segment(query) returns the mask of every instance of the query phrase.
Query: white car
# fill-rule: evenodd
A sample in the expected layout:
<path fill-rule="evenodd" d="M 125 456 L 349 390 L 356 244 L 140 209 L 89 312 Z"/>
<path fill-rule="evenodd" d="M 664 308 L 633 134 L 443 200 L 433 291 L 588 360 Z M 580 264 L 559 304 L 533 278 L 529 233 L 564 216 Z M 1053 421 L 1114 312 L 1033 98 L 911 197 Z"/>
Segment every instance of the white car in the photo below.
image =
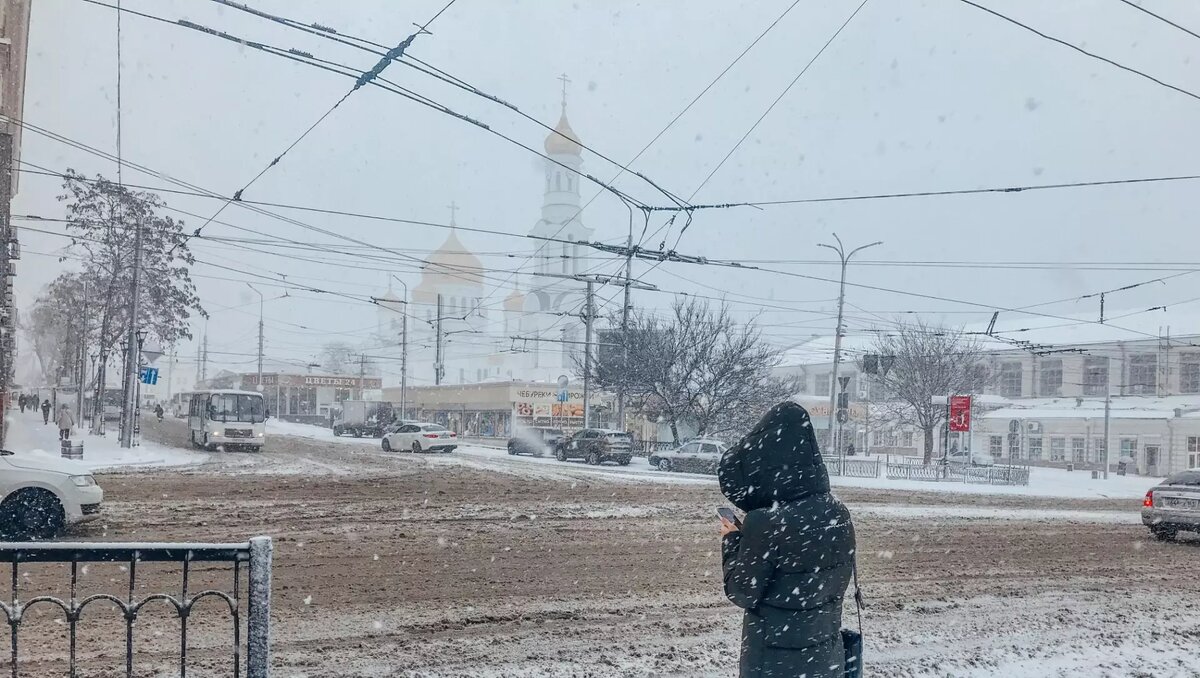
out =
<path fill-rule="evenodd" d="M 674 450 L 660 451 L 652 453 L 649 458 L 650 465 L 662 471 L 685 471 L 697 473 L 716 474 L 721 457 L 730 446 L 723 441 L 715 439 L 695 439 Z"/>
<path fill-rule="evenodd" d="M 955 452 L 947 455 L 946 460 L 951 463 L 957 463 L 972 466 L 985 466 L 989 467 L 995 465 L 996 461 L 988 452 L 980 451 L 972 454 L 967 452 Z"/>
<path fill-rule="evenodd" d="M 56 536 L 67 526 L 99 518 L 103 493 L 86 466 L 78 462 L 41 454 L 16 454 L 7 450 L 0 450 L 0 495 L 4 496 L 0 504 L 0 539 L 50 539 Z"/>
<path fill-rule="evenodd" d="M 458 442 L 456 433 L 440 425 L 432 423 L 405 422 L 394 426 L 382 436 L 381 446 L 384 451 L 397 451 L 410 450 L 415 453 L 430 451 L 452 452 L 457 446 Z"/>

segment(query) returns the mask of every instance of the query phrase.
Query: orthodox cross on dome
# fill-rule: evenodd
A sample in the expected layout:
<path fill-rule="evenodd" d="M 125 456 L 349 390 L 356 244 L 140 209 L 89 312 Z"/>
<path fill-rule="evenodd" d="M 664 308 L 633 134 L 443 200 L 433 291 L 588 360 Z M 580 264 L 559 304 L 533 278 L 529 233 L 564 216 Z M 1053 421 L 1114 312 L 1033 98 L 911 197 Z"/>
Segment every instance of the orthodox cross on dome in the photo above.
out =
<path fill-rule="evenodd" d="M 571 82 L 565 72 L 557 78 L 562 82 L 562 97 L 561 104 L 563 112 L 565 113 L 567 93 L 567 85 Z"/>
<path fill-rule="evenodd" d="M 455 201 L 451 200 L 453 201 L 447 206 L 450 211 L 450 222 L 451 226 L 456 226 L 456 221 L 455 219 L 457 210 L 459 209 Z"/>

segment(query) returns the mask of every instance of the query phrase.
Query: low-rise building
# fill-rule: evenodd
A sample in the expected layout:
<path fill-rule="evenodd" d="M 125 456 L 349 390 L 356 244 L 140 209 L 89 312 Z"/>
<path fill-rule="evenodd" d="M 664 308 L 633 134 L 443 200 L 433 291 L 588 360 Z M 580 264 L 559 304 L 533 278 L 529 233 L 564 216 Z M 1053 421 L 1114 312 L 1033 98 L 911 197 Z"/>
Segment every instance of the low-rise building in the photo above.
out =
<path fill-rule="evenodd" d="M 526 381 L 492 381 L 475 384 L 455 384 L 409 387 L 405 394 L 405 418 L 438 423 L 464 436 L 504 438 L 511 436 L 515 428 L 522 426 L 551 426 L 571 431 L 584 427 L 583 390 L 574 384 L 567 391 L 567 401 L 560 402 L 558 384 Z M 592 394 L 592 427 L 604 427 L 611 420 L 613 411 L 612 397 L 602 394 Z M 396 387 L 383 388 L 383 399 L 397 405 L 401 402 L 401 390 Z"/>
<path fill-rule="evenodd" d="M 262 374 L 262 388 L 259 388 L 258 373 L 239 374 L 239 389 L 263 392 L 267 410 L 271 415 L 287 421 L 318 424 L 328 424 L 330 406 L 344 400 L 363 398 L 363 392 L 378 392 L 381 388 L 381 378 L 369 376 L 272 372 Z"/>
<path fill-rule="evenodd" d="M 997 459 L 1017 463 L 1048 466 L 1072 466 L 1078 469 L 1103 469 L 1106 462 L 1115 470 L 1123 461 L 1129 472 L 1158 476 L 1200 466 L 1200 396 L 1147 397 L 1132 396 L 1110 398 L 1108 444 L 1105 445 L 1105 398 L 1059 398 L 1019 400 L 975 418 L 975 442 Z"/>

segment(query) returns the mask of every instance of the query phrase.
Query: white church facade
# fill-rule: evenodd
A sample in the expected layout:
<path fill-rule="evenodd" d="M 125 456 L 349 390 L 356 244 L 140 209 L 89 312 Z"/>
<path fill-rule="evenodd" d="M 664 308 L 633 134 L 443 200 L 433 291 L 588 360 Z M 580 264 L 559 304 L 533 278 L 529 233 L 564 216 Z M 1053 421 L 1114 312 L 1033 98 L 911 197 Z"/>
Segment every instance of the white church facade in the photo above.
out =
<path fill-rule="evenodd" d="M 567 277 L 579 274 L 586 244 L 571 244 L 590 241 L 594 232 L 581 221 L 580 174 L 583 168 L 582 147 L 567 118 L 565 96 L 560 119 L 545 141 L 543 200 L 540 217 L 529 231 L 530 236 L 554 239 L 537 241 L 540 250 L 534 261 L 523 266 L 519 275 L 490 271 L 462 241 L 452 205 L 451 228 L 442 245 L 427 259 L 418 283 L 407 291 L 407 300 L 392 287 L 377 299 L 377 330 L 362 343 L 378 356 L 385 388 L 400 385 L 401 339 L 407 329 L 407 384 L 411 387 L 509 381 L 553 382 L 561 375 L 575 376 L 584 341 L 583 313 L 585 284 Z M 441 319 L 441 356 L 438 349 L 438 315 Z"/>

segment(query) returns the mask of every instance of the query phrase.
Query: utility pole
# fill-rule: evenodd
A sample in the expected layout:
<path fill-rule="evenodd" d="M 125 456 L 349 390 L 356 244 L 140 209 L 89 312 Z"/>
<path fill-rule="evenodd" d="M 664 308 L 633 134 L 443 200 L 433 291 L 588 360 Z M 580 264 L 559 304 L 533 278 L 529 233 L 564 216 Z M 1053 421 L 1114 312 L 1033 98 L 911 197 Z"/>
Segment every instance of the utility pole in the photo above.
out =
<path fill-rule="evenodd" d="M 400 420 L 406 419 L 406 404 L 407 370 L 408 348 L 407 325 L 407 308 L 408 292 L 406 284 L 405 287 L 405 297 L 402 317 L 401 336 L 401 379 L 400 402 Z"/>
<path fill-rule="evenodd" d="M 1109 438 L 1110 432 L 1110 418 L 1111 396 L 1110 389 L 1106 390 L 1104 416 L 1104 462 L 1103 477 L 1106 481 L 1109 477 L 1110 455 L 1111 446 Z"/>
<path fill-rule="evenodd" d="M 172 387 L 172 380 L 177 358 L 177 350 L 175 346 L 172 346 L 172 350 L 169 361 L 169 368 L 167 376 L 167 389 L 166 398 L 169 402 L 173 397 Z"/>
<path fill-rule="evenodd" d="M 624 291 L 621 326 L 622 338 L 622 375 L 618 381 L 617 404 L 617 428 L 622 431 L 627 430 L 625 415 L 625 381 L 628 377 L 628 329 L 631 304 L 632 268 L 633 253 L 632 240 L 632 221 L 627 239 L 627 246 Z"/>
<path fill-rule="evenodd" d="M 87 376 L 87 343 L 89 328 L 88 310 L 89 306 L 89 285 L 85 279 L 83 289 L 83 297 L 81 305 L 81 312 L 83 329 L 80 335 L 78 357 L 79 363 L 78 367 L 77 394 L 77 404 L 76 413 L 77 425 L 82 429 L 84 410 L 84 389 Z"/>
<path fill-rule="evenodd" d="M 835 446 L 835 451 L 840 452 L 840 447 L 834 436 L 838 388 L 838 377 L 843 329 L 843 324 L 845 293 L 845 282 L 848 262 L 853 255 L 862 250 L 881 244 L 881 240 L 857 248 L 846 254 L 842 242 L 835 232 L 833 236 L 837 243 L 836 247 L 826 244 L 818 244 L 818 246 L 833 250 L 838 254 L 841 264 L 837 319 L 835 331 L 835 343 L 832 373 L 829 415 L 827 430 L 830 444 Z"/>
<path fill-rule="evenodd" d="M 264 299 L 262 293 L 255 288 L 248 282 L 247 286 L 260 296 L 260 315 L 258 325 L 258 342 L 257 365 L 257 390 L 260 394 L 264 391 L 263 382 L 263 365 L 264 343 L 264 317 L 263 313 L 264 303 Z"/>
<path fill-rule="evenodd" d="M 140 297 L 143 231 L 143 223 L 139 217 L 135 224 L 134 260 L 130 302 L 129 307 L 129 324 L 127 330 L 127 341 L 129 349 L 126 353 L 125 392 L 125 406 L 120 442 L 121 448 L 131 448 L 134 444 L 134 432 L 137 404 L 140 351 L 138 336 L 138 321 L 140 313 Z"/>
<path fill-rule="evenodd" d="M 435 362 L 434 367 L 435 371 L 435 385 L 440 385 L 444 373 L 443 338 L 443 298 L 440 292 L 437 296 L 436 313 L 436 321 Z"/>
<path fill-rule="evenodd" d="M 364 400 L 365 368 L 365 364 L 367 356 L 364 352 L 363 354 L 360 354 L 360 367 L 358 389 L 358 400 Z"/>
<path fill-rule="evenodd" d="M 200 381 L 203 382 L 207 380 L 208 343 L 207 330 L 207 324 L 206 322 L 202 344 L 202 348 L 200 366 Z"/>
<path fill-rule="evenodd" d="M 583 382 L 584 428 L 591 428 L 590 409 L 590 373 L 592 362 L 592 335 L 594 311 L 593 306 L 593 283 L 589 280 L 586 284 L 586 294 L 584 315 L 585 325 L 584 367 Z"/>

